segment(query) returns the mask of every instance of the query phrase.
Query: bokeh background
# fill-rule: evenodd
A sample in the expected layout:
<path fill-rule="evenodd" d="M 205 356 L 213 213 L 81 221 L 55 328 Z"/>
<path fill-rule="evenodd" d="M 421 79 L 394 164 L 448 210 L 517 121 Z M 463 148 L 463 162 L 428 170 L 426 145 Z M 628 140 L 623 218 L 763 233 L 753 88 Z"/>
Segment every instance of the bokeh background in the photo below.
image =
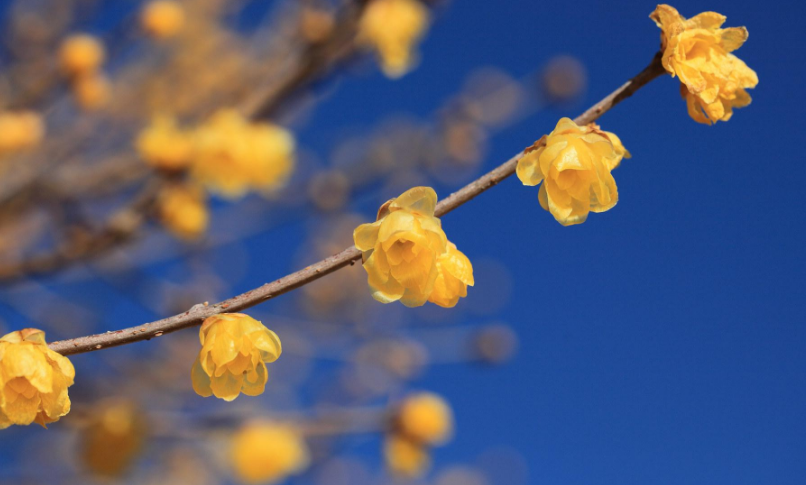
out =
<path fill-rule="evenodd" d="M 617 133 L 633 156 L 614 172 L 620 192 L 619 205 L 579 226 L 561 227 L 537 203 L 537 191 L 511 178 L 443 218 L 445 230 L 474 263 L 476 285 L 453 311 L 430 306 L 415 310 L 373 302 L 359 266 L 252 309 L 251 313 L 279 333 L 285 355 L 271 368 L 267 393 L 258 398 L 241 397 L 232 404 L 193 395 L 187 373 L 197 348 L 196 331 L 189 330 L 157 340 L 73 357 L 78 377 L 72 390 L 73 412 L 49 429 L 15 427 L 0 432 L 0 483 L 85 483 L 94 480 L 76 457 L 89 408 L 110 396 L 138 402 L 156 430 L 122 483 L 223 483 L 231 480 L 214 457 L 223 455 L 223 429 L 245 416 L 290 416 L 381 408 L 417 389 L 444 395 L 455 413 L 455 438 L 432 452 L 434 465 L 421 484 L 801 484 L 806 480 L 806 365 L 805 222 L 799 206 L 805 174 L 802 145 L 806 48 L 802 35 L 803 2 L 679 1 L 673 4 L 685 17 L 710 9 L 727 15 L 729 26 L 746 25 L 751 37 L 737 54 L 760 75 L 751 105 L 711 128 L 689 119 L 676 81 L 667 76 L 653 82 L 598 121 L 604 129 Z M 504 161 L 551 129 L 560 116 L 575 116 L 641 70 L 658 49 L 659 30 L 648 17 L 655 2 L 559 2 L 466 0 L 437 3 L 416 69 L 396 81 L 382 75 L 371 55 L 361 56 L 310 86 L 275 118 L 298 138 L 298 163 L 288 188 L 268 200 L 254 195 L 235 203 L 213 199 L 211 224 L 204 240 L 183 244 L 152 223 L 137 238 L 105 254 L 52 273 L 5 282 L 0 290 L 0 334 L 30 326 L 44 329 L 52 340 L 126 327 L 170 315 L 205 300 L 216 301 L 260 285 L 348 246 L 355 225 L 373 219 L 378 206 L 413 185 L 428 184 L 442 197 Z M 315 438 L 316 465 L 289 483 L 385 483 L 379 434 L 369 431 Z M 129 25 L 139 9 L 138 1 L 76 2 L 82 10 L 67 29 L 105 36 Z M 256 0 L 226 18 L 229 27 L 256 41 L 269 36 L 286 3 Z M 148 47 L 139 45 L 110 56 L 110 77 Z M 450 153 L 423 150 L 437 132 Z M 479 116 L 456 115 L 472 100 Z M 1 2 L 5 22 L 12 2 Z M 210 58 L 210 70 L 223 60 Z"/>

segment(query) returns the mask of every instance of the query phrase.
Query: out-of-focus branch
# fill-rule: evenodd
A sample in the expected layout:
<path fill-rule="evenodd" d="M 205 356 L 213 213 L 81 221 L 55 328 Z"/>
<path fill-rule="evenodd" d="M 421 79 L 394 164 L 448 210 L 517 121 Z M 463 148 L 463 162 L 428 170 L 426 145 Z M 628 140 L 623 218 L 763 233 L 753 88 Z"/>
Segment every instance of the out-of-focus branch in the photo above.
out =
<path fill-rule="evenodd" d="M 207 317 L 221 313 L 241 311 L 293 290 L 346 266 L 355 264 L 361 257 L 361 252 L 353 246 L 341 252 L 298 271 L 232 298 L 212 305 L 200 304 L 183 313 L 157 321 L 130 328 L 50 343 L 50 348 L 64 355 L 76 354 L 146 340 L 186 328 L 200 325 Z M 524 152 L 520 152 L 498 167 L 439 202 L 436 208 L 436 216 L 442 216 L 469 201 L 514 173 L 518 159 Z M 591 123 L 617 104 L 630 96 L 647 83 L 664 73 L 660 60 L 660 55 L 656 55 L 652 62 L 640 73 L 576 118 L 575 122 L 579 124 Z"/>

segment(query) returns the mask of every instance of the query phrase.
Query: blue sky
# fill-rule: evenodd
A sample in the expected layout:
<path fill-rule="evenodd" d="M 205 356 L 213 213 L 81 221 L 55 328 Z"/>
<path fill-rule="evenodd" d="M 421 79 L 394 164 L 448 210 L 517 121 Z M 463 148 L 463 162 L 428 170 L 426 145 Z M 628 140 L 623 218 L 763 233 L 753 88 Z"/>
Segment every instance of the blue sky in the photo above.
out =
<path fill-rule="evenodd" d="M 513 324 L 520 338 L 520 354 L 505 367 L 490 369 L 456 366 L 434 367 L 416 385 L 439 391 L 455 405 L 457 438 L 434 455 L 438 463 L 464 462 L 497 445 L 518 449 L 529 463 L 529 483 L 554 485 L 597 484 L 802 484 L 806 479 L 806 385 L 806 312 L 804 239 L 806 227 L 800 206 L 806 173 L 803 151 L 806 49 L 802 36 L 806 7 L 802 2 L 709 1 L 680 1 L 673 4 L 685 17 L 710 9 L 727 15 L 729 26 L 747 26 L 751 38 L 736 54 L 760 75 L 751 106 L 737 111 L 731 121 L 709 127 L 692 122 L 679 95 L 677 79 L 659 78 L 599 120 L 603 128 L 618 134 L 633 156 L 614 172 L 621 196 L 618 205 L 608 213 L 593 214 L 583 226 L 562 227 L 538 205 L 536 188 L 524 187 L 513 177 L 443 219 L 449 235 L 472 260 L 496 259 L 509 273 L 513 284 L 509 302 L 491 317 Z M 575 116 L 642 69 L 657 49 L 660 31 L 648 17 L 656 3 L 635 1 L 561 2 L 465 0 L 452 2 L 439 16 L 423 46 L 420 68 L 397 82 L 389 82 L 378 73 L 342 77 L 336 91 L 316 109 L 314 119 L 298 134 L 301 144 L 325 155 L 343 128 L 369 129 L 392 111 L 406 112 L 425 119 L 481 65 L 496 66 L 518 77 L 531 72 L 559 53 L 582 59 L 589 73 L 589 91 L 576 108 L 543 110 L 494 136 L 483 168 L 492 169 L 552 128 L 560 116 Z M 294 226 L 272 234 L 272 252 L 253 246 L 254 265 L 234 291 L 244 290 L 296 268 L 287 262 L 304 229 Z M 396 194 L 384 194 L 358 201 L 355 208 L 370 218 L 379 203 Z M 482 265 L 468 299 L 496 290 L 486 284 Z M 119 310 L 129 325 L 134 314 Z M 437 193 L 445 196 L 453 187 L 442 186 Z M 280 301 L 266 306 L 282 309 Z M 16 315 L 3 313 L 10 323 Z"/>

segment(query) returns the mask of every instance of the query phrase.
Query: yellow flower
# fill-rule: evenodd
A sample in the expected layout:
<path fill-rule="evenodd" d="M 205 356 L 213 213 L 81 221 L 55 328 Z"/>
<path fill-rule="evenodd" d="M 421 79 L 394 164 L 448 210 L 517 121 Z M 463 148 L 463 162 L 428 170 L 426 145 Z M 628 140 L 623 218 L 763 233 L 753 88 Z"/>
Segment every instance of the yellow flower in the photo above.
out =
<path fill-rule="evenodd" d="M 68 387 L 73 384 L 75 375 L 74 367 L 67 358 L 49 349 L 45 340 L 45 334 L 41 330 L 30 328 L 8 334 L 0 338 L 0 430 L 13 425 L 27 425 L 35 422 L 44 427 L 49 423 L 55 422 L 70 411 L 71 403 L 68 394 Z"/>
<path fill-rule="evenodd" d="M 752 101 L 746 89 L 755 87 L 758 82 L 757 74 L 731 52 L 739 48 L 748 38 L 746 27 L 721 28 L 727 17 L 714 12 L 704 12 L 690 19 L 685 19 L 670 5 L 659 5 L 650 16 L 662 30 L 661 39 L 663 53 L 662 60 L 663 66 L 673 76 L 678 75 L 681 81 L 681 94 L 686 100 L 689 114 L 696 121 L 706 124 L 730 120 L 733 109 L 747 106 Z"/>
<path fill-rule="evenodd" d="M 192 135 L 180 129 L 173 118 L 166 116 L 157 116 L 151 122 L 137 137 L 136 144 L 140 157 L 150 165 L 159 168 L 170 170 L 177 170 L 187 167 L 190 163 L 194 147 Z"/>
<path fill-rule="evenodd" d="M 85 34 L 76 34 L 66 38 L 61 45 L 59 55 L 61 66 L 65 73 L 71 76 L 76 76 L 91 73 L 97 70 L 103 62 L 105 57 L 105 50 L 102 44 L 96 37 Z"/>
<path fill-rule="evenodd" d="M 32 147 L 40 143 L 45 133 L 44 121 L 40 115 L 31 111 L 20 111 L 16 112 L 4 112 L 0 113 L 0 155 L 6 152 L 10 152 Z"/>
<path fill-rule="evenodd" d="M 142 11 L 140 20 L 143 28 L 149 35 L 159 39 L 164 39 L 172 37 L 178 33 L 184 25 L 185 19 L 185 13 L 183 8 L 178 2 L 169 0 L 154 0 L 145 5 Z"/>
<path fill-rule="evenodd" d="M 121 475 L 132 463 L 134 459 L 142 450 L 145 438 L 145 421 L 143 416 L 135 405 L 128 401 L 112 401 L 103 403 L 89 415 L 90 421 L 83 435 L 82 461 L 87 468 L 95 474 L 113 477 Z"/>
<path fill-rule="evenodd" d="M 432 292 L 439 273 L 437 266 L 438 258 L 447 250 L 447 238 L 441 227 L 441 221 L 433 215 L 438 197 L 431 187 L 414 187 L 397 198 L 386 203 L 379 212 L 376 223 L 359 225 L 353 235 L 356 247 L 363 252 L 363 266 L 368 275 L 368 282 L 374 298 L 380 302 L 387 303 L 399 300 L 407 307 L 421 306 L 427 301 Z"/>
<path fill-rule="evenodd" d="M 281 343 L 277 335 L 258 321 L 247 315 L 239 313 L 213 315 L 204 321 L 200 330 L 201 351 L 192 368 L 191 376 L 194 390 L 203 397 L 215 396 L 230 402 L 242 392 L 247 395 L 256 396 L 263 392 L 268 378 L 268 373 L 265 363 L 275 362 L 281 353 Z"/>
<path fill-rule="evenodd" d="M 387 468 L 395 475 L 404 478 L 412 479 L 421 477 L 427 470 L 430 466 L 431 461 L 427 448 L 422 445 L 395 434 L 386 437 L 384 444 L 384 457 Z"/>
<path fill-rule="evenodd" d="M 180 238 L 190 240 L 195 239 L 204 234 L 207 228 L 209 218 L 203 190 L 194 186 L 185 186 L 175 185 L 163 190 L 158 199 L 158 209 L 161 222 L 174 234 Z"/>
<path fill-rule="evenodd" d="M 293 136 L 286 130 L 276 125 L 265 123 L 251 123 L 236 111 L 230 110 L 222 110 L 213 115 L 196 133 L 196 149 L 192 165 L 192 175 L 211 190 L 226 197 L 237 198 L 249 190 L 260 190 L 266 192 L 277 190 L 285 184 L 293 169 L 295 144 Z"/>
<path fill-rule="evenodd" d="M 446 401 L 439 396 L 431 393 L 419 393 L 405 399 L 398 410 L 397 419 L 398 431 L 409 439 L 418 443 L 431 446 L 443 444 L 451 438 L 453 431 L 453 417 L 451 408 Z"/>
<path fill-rule="evenodd" d="M 566 226 L 584 222 L 590 212 L 604 212 L 615 206 L 618 200 L 617 186 L 611 172 L 620 162 L 622 158 L 631 156 L 613 133 L 602 132 L 596 124 L 581 127 L 568 118 L 561 118 L 553 132 L 539 141 L 518 160 L 517 175 L 524 185 L 533 186 L 542 183 L 538 196 L 541 205 L 545 210 L 550 211 L 557 221 Z"/>
<path fill-rule="evenodd" d="M 238 431 L 233 438 L 231 453 L 233 467 L 237 477 L 244 483 L 253 484 L 261 483 L 265 484 L 279 482 L 290 475 L 298 473 L 304 470 L 310 462 L 308 448 L 301 434 L 294 427 L 268 422 L 255 422 L 248 424 Z"/>
<path fill-rule="evenodd" d="M 460 297 L 467 297 L 467 286 L 473 286 L 474 282 L 472 264 L 464 254 L 456 248 L 455 244 L 448 242 L 447 249 L 437 260 L 437 269 L 438 273 L 429 301 L 443 307 L 450 308 L 456 305 Z"/>
<path fill-rule="evenodd" d="M 381 58 L 381 66 L 384 73 L 391 78 L 398 78 L 407 72 L 416 60 L 415 46 L 428 26 L 429 12 L 418 0 L 373 0 L 367 7 L 360 21 L 358 38 L 361 43 L 375 49 Z"/>
<path fill-rule="evenodd" d="M 108 102 L 111 92 L 111 87 L 109 81 L 104 75 L 97 72 L 93 72 L 76 77 L 72 86 L 74 96 L 77 103 L 82 109 L 90 111 L 97 109 L 103 106 Z"/>

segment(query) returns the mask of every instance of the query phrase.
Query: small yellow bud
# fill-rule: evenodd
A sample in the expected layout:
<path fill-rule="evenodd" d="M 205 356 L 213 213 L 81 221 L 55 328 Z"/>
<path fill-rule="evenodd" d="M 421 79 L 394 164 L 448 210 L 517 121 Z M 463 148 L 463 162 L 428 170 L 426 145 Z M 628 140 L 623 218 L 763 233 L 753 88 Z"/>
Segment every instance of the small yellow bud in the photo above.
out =
<path fill-rule="evenodd" d="M 204 192 L 200 188 L 193 186 L 177 186 L 170 186 L 162 192 L 158 199 L 158 210 L 161 222 L 177 237 L 188 240 L 198 239 L 207 229 L 209 217 Z"/>
<path fill-rule="evenodd" d="M 165 116 L 158 116 L 153 119 L 150 125 L 141 132 L 136 141 L 136 147 L 141 158 L 151 166 L 168 170 L 179 170 L 188 166 L 193 155 L 193 136 L 179 128 L 173 118 Z"/>
<path fill-rule="evenodd" d="M 203 397 L 215 396 L 230 402 L 242 392 L 247 395 L 256 396 L 263 393 L 268 377 L 268 372 L 265 364 L 273 362 L 281 355 L 281 343 L 277 335 L 258 321 L 247 315 L 239 313 L 213 315 L 205 320 L 200 329 L 200 339 L 202 348 L 192 368 L 191 376 L 194 390 Z"/>
<path fill-rule="evenodd" d="M 65 39 L 62 44 L 59 53 L 60 63 L 63 70 L 68 76 L 76 76 L 91 73 L 99 69 L 105 58 L 105 50 L 103 45 L 96 37 L 86 34 L 75 34 Z"/>
<path fill-rule="evenodd" d="M 102 403 L 90 415 L 90 422 L 83 434 L 82 455 L 82 460 L 87 469 L 98 475 L 112 477 L 117 477 L 126 471 L 143 448 L 145 437 L 145 419 L 133 403 L 126 401 L 114 401 Z"/>
<path fill-rule="evenodd" d="M 94 72 L 78 76 L 74 79 L 72 87 L 74 96 L 77 103 L 82 109 L 90 111 L 95 110 L 105 105 L 109 100 L 111 92 L 111 87 L 108 79 L 102 74 L 98 72 Z"/>
<path fill-rule="evenodd" d="M 690 19 L 685 19 L 671 6 L 663 4 L 658 6 L 650 16 L 661 30 L 662 63 L 667 72 L 680 78 L 682 95 L 686 101 L 690 117 L 699 123 L 710 124 L 731 119 L 734 108 L 741 108 L 750 104 L 751 98 L 746 90 L 759 84 L 757 74 L 731 52 L 741 47 L 748 37 L 747 28 L 741 27 L 721 28 L 727 17 L 715 12 L 703 12 Z"/>
<path fill-rule="evenodd" d="M 182 6 L 178 2 L 169 0 L 154 0 L 145 5 L 141 14 L 141 24 L 143 29 L 151 36 L 158 39 L 166 39 L 174 36 L 183 28 L 185 21 L 185 12 Z"/>
<path fill-rule="evenodd" d="M 516 172 L 523 185 L 535 186 L 542 183 L 538 196 L 541 206 L 552 214 L 558 222 L 565 226 L 583 223 L 590 212 L 604 212 L 615 206 L 618 200 L 617 186 L 611 172 L 623 158 L 630 155 L 615 135 L 602 131 L 594 124 L 581 127 L 568 118 L 562 118 L 551 133 L 545 138 L 545 142 L 539 142 L 518 160 Z"/>
<path fill-rule="evenodd" d="M 305 469 L 310 462 L 308 448 L 301 434 L 294 428 L 290 426 L 268 422 L 254 422 L 246 425 L 234 435 L 231 450 L 232 464 L 236 475 L 242 483 L 253 484 L 269 484 L 278 482 Z"/>
<path fill-rule="evenodd" d="M 438 197 L 431 187 L 414 187 L 383 206 L 376 222 L 369 224 L 363 224 L 356 228 L 353 235 L 356 247 L 363 252 L 363 266 L 368 275 L 368 282 L 374 298 L 383 303 L 398 301 L 409 307 L 421 306 L 427 301 L 432 292 L 439 273 L 437 266 L 438 258 L 447 250 L 447 240 L 439 219 L 433 215 Z"/>
<path fill-rule="evenodd" d="M 421 393 L 409 397 L 403 401 L 398 411 L 397 418 L 397 425 L 400 433 L 411 440 L 421 444 L 430 446 L 443 444 L 451 438 L 453 431 L 453 417 L 451 408 L 444 399 L 437 395 L 430 393 Z"/>
<path fill-rule="evenodd" d="M 0 430 L 13 425 L 28 425 L 35 422 L 44 427 L 49 423 L 55 422 L 70 411 L 71 403 L 68 394 L 68 388 L 74 383 L 75 371 L 73 366 L 67 358 L 49 349 L 45 340 L 45 334 L 41 330 L 29 328 L 7 334 L 0 339 Z"/>
<path fill-rule="evenodd" d="M 426 30 L 429 20 L 429 11 L 417 0 L 374 0 L 369 3 L 360 21 L 358 38 L 361 43 L 376 50 L 380 56 L 382 70 L 389 78 L 397 78 L 409 71 L 416 60 L 415 46 Z"/>
<path fill-rule="evenodd" d="M 404 437 L 395 434 L 387 436 L 384 442 L 384 457 L 386 465 L 390 472 L 397 476 L 408 479 L 419 478 L 427 471 L 430 466 L 431 462 L 428 449 L 421 444 L 409 440 Z"/>
<path fill-rule="evenodd" d="M 21 111 L 17 112 L 4 112 L 0 113 L 0 155 L 9 152 L 17 151 L 38 145 L 44 137 L 45 129 L 44 122 L 39 114 L 29 111 Z"/>

